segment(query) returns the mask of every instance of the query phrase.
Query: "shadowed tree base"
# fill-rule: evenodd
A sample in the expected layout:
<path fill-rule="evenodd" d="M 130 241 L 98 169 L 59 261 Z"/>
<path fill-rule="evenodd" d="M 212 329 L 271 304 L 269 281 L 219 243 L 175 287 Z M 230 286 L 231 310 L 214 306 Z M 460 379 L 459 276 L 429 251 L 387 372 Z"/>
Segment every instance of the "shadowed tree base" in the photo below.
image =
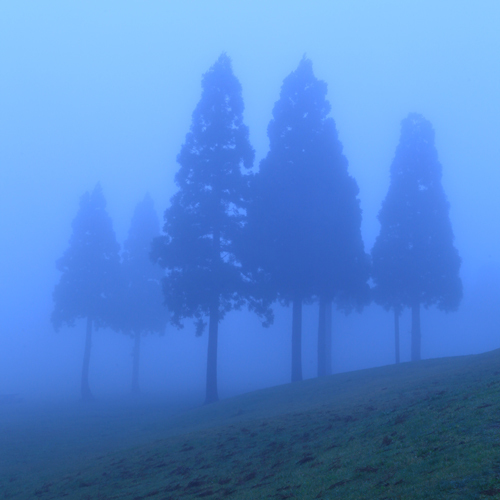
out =
<path fill-rule="evenodd" d="M 218 401 L 217 376 L 217 350 L 218 338 L 219 300 L 218 299 L 210 306 L 209 333 L 207 359 L 206 397 L 204 404 L 210 404 Z"/>
<path fill-rule="evenodd" d="M 318 377 L 326 376 L 326 308 L 326 300 L 320 297 L 319 304 L 318 333 L 317 359 Z"/>
<path fill-rule="evenodd" d="M 132 394 L 136 395 L 140 394 L 139 381 L 139 368 L 140 346 L 140 332 L 136 332 L 134 335 L 133 360 L 132 386 Z"/>
<path fill-rule="evenodd" d="M 420 314 L 420 305 L 417 301 L 412 307 L 412 319 L 411 342 L 411 361 L 417 361 L 421 359 L 421 337 Z"/>
<path fill-rule="evenodd" d="M 318 377 L 324 376 L 328 376 L 332 374 L 331 358 L 332 326 L 331 318 L 332 314 L 332 300 L 320 299 L 319 308 L 318 337 Z"/>
<path fill-rule="evenodd" d="M 89 401 L 93 399 L 92 394 L 90 390 L 88 378 L 89 374 L 89 367 L 91 350 L 92 336 L 92 320 L 87 316 L 86 334 L 84 355 L 82 371 L 81 390 L 81 396 L 83 401 Z"/>
<path fill-rule="evenodd" d="M 293 382 L 302 381 L 301 345 L 302 314 L 302 300 L 299 298 L 295 298 L 293 302 L 292 340 L 292 358 L 291 381 Z"/>
<path fill-rule="evenodd" d="M 398 364 L 400 363 L 400 338 L 399 323 L 400 309 L 396 307 L 394 310 L 394 317 L 395 339 L 395 363 Z"/>

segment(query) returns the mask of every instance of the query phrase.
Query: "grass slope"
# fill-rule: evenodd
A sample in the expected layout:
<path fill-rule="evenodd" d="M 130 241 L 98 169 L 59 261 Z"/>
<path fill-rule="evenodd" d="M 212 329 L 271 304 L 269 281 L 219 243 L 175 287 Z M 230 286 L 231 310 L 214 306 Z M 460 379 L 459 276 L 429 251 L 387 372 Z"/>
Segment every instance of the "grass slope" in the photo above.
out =
<path fill-rule="evenodd" d="M 76 472 L 46 479 L 25 492 L 25 498 L 52 499 L 258 499 L 262 498 L 277 499 L 475 499 L 500 497 L 500 350 L 479 355 L 423 361 L 342 374 L 268 389 L 222 401 L 216 404 L 196 409 L 170 420 L 164 432 L 169 437 L 141 446 L 104 455 L 89 461 Z"/>

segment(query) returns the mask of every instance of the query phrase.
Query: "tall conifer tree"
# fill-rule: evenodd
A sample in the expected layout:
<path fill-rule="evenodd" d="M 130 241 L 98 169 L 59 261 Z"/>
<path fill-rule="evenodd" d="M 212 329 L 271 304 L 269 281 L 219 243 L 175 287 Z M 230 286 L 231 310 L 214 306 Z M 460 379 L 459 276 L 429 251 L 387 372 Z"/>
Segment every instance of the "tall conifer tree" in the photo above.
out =
<path fill-rule="evenodd" d="M 439 309 L 449 311 L 458 308 L 462 295 L 462 286 L 459 272 L 461 260 L 453 242 L 454 237 L 449 216 L 449 205 L 441 183 L 442 169 L 434 142 L 434 131 L 429 121 L 419 114 L 413 113 L 402 121 L 400 139 L 391 168 L 391 177 L 389 189 L 378 216 L 381 226 L 379 235 L 372 250 L 374 290 L 375 300 L 386 308 L 395 310 L 396 341 L 398 342 L 398 315 L 402 308 L 408 307 L 412 310 L 411 360 L 421 359 L 420 305 L 428 306 L 436 304 Z"/>
<path fill-rule="evenodd" d="M 153 256 L 166 270 L 164 289 L 165 302 L 172 314 L 172 322 L 180 327 L 184 318 L 195 318 L 197 325 L 197 333 L 201 334 L 205 325 L 205 317 L 209 319 L 206 390 L 206 404 L 218 400 L 217 379 L 217 358 L 218 326 L 226 312 L 243 305 L 242 292 L 246 285 L 242 275 L 236 243 L 244 225 L 244 208 L 248 183 L 242 173 L 242 168 L 249 168 L 253 165 L 254 152 L 249 142 L 248 129 L 243 122 L 244 107 L 240 84 L 232 72 L 231 60 L 223 53 L 203 77 L 201 99 L 193 113 L 191 127 L 177 159 L 180 167 L 175 179 L 180 190 L 171 198 L 171 205 L 165 212 L 164 236 L 156 240 Z"/>
<path fill-rule="evenodd" d="M 363 303 L 368 295 L 369 268 L 360 233 L 361 212 L 357 198 L 358 188 L 355 181 L 347 172 L 347 164 L 333 119 L 329 117 L 330 105 L 326 99 L 327 85 L 314 77 L 311 61 L 304 57 L 296 70 L 284 80 L 279 99 L 274 106 L 272 119 L 268 127 L 270 146 L 269 153 L 263 161 L 253 184 L 254 199 L 248 210 L 248 230 L 254 245 L 255 266 L 260 266 L 267 274 L 269 287 L 275 291 L 283 303 L 292 303 L 292 381 L 302 380 L 301 351 L 302 303 L 320 298 L 320 318 L 318 359 L 320 374 L 327 372 L 328 356 L 326 329 L 328 325 L 326 311 L 331 310 L 328 305 L 333 299 L 344 308 Z"/>
<path fill-rule="evenodd" d="M 93 191 L 82 196 L 79 210 L 72 224 L 73 231 L 68 248 L 56 264 L 62 275 L 53 292 L 54 304 L 52 320 L 54 326 L 57 330 L 64 324 L 73 327 L 75 320 L 82 318 L 86 319 L 86 336 L 81 385 L 81 394 L 83 399 L 92 399 L 88 378 L 93 327 L 109 327 L 117 329 L 120 322 L 117 296 L 119 292 L 120 280 L 119 246 L 116 240 L 111 219 L 106 211 L 106 203 L 99 183 Z"/>

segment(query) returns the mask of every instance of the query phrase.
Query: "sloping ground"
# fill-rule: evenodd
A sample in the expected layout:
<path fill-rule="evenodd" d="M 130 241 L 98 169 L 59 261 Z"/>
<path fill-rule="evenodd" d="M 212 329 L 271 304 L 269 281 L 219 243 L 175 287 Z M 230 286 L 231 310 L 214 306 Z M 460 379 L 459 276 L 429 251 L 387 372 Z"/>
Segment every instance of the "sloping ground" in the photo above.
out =
<path fill-rule="evenodd" d="M 342 374 L 319 380 L 311 380 L 252 393 L 188 412 L 170 421 L 165 431 L 170 437 L 131 449 L 110 454 L 88 462 L 79 470 L 61 477 L 34 478 L 19 498 L 69 499 L 258 499 L 262 498 L 341 499 L 461 499 L 500 498 L 500 349 L 480 355 L 424 361 Z"/>

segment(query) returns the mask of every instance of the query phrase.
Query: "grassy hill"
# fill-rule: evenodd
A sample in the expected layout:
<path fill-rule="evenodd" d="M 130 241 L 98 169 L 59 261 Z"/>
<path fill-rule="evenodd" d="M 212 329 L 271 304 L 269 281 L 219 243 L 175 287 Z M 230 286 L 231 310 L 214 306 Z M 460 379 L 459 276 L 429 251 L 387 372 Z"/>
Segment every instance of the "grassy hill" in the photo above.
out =
<path fill-rule="evenodd" d="M 0 498 L 79 499 L 289 499 L 465 499 L 500 498 L 500 349 L 485 354 L 423 361 L 341 374 L 263 390 L 222 401 L 165 419 L 154 440 L 145 444 L 86 459 L 79 467 L 58 475 L 51 470 L 31 475 L 16 489 L 5 476 L 0 486 Z M 122 432 L 128 435 L 136 428 L 123 425 Z M 106 425 L 113 425 L 112 417 L 107 415 Z"/>

